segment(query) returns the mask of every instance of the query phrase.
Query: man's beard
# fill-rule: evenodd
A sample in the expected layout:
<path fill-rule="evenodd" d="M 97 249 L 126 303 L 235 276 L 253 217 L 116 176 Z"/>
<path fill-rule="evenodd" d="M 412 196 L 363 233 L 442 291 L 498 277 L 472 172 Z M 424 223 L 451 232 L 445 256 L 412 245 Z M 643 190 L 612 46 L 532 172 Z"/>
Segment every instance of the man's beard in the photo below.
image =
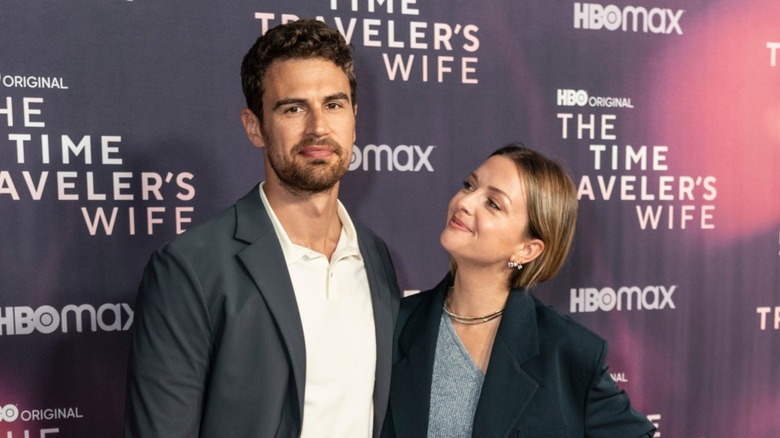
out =
<path fill-rule="evenodd" d="M 318 139 L 307 138 L 295 145 L 287 156 L 276 155 L 269 150 L 267 155 L 270 166 L 284 187 L 293 194 L 310 194 L 321 193 L 329 190 L 336 185 L 347 171 L 349 163 L 344 157 L 344 149 L 336 142 L 330 138 Z M 323 159 L 312 159 L 301 162 L 296 158 L 303 149 L 313 145 L 319 145 L 331 147 L 338 160 L 335 164 Z M 266 138 L 266 145 L 272 145 L 272 139 Z"/>

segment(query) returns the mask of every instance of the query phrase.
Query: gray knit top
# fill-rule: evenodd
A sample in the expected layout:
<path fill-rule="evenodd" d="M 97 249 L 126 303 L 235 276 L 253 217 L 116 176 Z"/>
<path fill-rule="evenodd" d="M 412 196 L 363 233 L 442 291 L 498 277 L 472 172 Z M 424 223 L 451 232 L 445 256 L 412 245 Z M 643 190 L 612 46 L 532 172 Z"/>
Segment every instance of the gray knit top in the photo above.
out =
<path fill-rule="evenodd" d="M 455 331 L 449 318 L 446 314 L 442 313 L 436 347 L 433 371 L 429 416 L 428 433 L 428 438 L 464 438 L 471 437 L 474 417 L 484 379 L 484 375 L 474 362 Z"/>

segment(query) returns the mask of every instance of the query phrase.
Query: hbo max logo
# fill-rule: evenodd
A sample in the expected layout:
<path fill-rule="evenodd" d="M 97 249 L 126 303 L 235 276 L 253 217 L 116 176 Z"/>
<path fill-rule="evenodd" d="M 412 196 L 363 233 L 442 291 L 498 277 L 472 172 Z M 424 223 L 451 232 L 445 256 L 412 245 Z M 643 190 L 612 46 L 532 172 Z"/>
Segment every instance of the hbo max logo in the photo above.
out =
<path fill-rule="evenodd" d="M 356 145 L 353 148 L 349 170 L 353 171 L 361 168 L 367 171 L 373 165 L 373 169 L 377 171 L 388 170 L 386 171 L 418 172 L 424 169 L 432 173 L 434 169 L 430 161 L 430 156 L 435 147 L 432 144 L 424 148 L 417 145 L 400 145 L 393 147 L 384 144 L 380 145 L 369 144 L 361 148 Z"/>
<path fill-rule="evenodd" d="M 9 404 L 4 406 L 0 406 L 0 422 L 12 422 L 16 420 L 19 415 L 19 410 L 15 405 Z"/>
<path fill-rule="evenodd" d="M 593 312 L 600 311 L 604 312 L 628 310 L 659 310 L 667 308 L 676 309 L 673 298 L 677 285 L 666 286 L 661 285 L 657 286 L 647 286 L 643 288 L 636 286 L 626 286 L 615 289 L 608 287 L 600 288 L 570 288 L 570 309 L 571 313 L 584 312 Z"/>

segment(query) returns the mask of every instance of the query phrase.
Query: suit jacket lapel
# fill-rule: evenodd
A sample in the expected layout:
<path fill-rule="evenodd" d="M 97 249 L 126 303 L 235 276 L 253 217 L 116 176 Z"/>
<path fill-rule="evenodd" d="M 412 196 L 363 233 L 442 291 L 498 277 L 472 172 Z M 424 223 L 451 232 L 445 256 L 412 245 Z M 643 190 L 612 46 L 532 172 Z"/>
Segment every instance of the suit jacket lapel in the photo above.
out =
<path fill-rule="evenodd" d="M 399 354 L 396 362 L 393 366 L 393 388 L 391 392 L 391 402 L 396 437 L 413 437 L 426 436 L 428 428 L 428 417 L 435 351 L 445 294 L 450 282 L 449 276 L 436 286 L 435 291 L 416 307 L 398 338 Z"/>
<path fill-rule="evenodd" d="M 276 322 L 290 357 L 296 389 L 299 409 L 298 416 L 302 419 L 306 367 L 305 344 L 302 325 L 292 284 L 282 250 L 272 224 L 260 198 L 259 189 L 256 185 L 253 190 L 236 203 L 236 227 L 235 238 L 250 244 L 237 255 L 257 286 Z"/>
<path fill-rule="evenodd" d="M 539 354 L 538 337 L 536 322 L 535 305 L 532 297 L 520 290 L 513 290 L 510 295 L 497 333 L 474 420 L 473 436 L 508 436 L 512 428 L 518 421 L 523 411 L 538 388 L 539 384 L 522 369 L 522 365 L 531 358 Z"/>
<path fill-rule="evenodd" d="M 391 282 L 395 279 L 388 278 L 385 265 L 391 261 L 382 259 L 380 249 L 376 247 L 374 238 L 358 224 L 355 224 L 360 251 L 364 261 L 369 284 L 372 302 L 376 337 L 376 365 L 375 383 L 373 399 L 374 403 L 374 436 L 379 436 L 387 408 L 391 371 L 386 365 L 392 362 L 392 344 L 394 325 L 394 312 L 392 294 L 399 294 L 398 290 L 391 289 Z"/>

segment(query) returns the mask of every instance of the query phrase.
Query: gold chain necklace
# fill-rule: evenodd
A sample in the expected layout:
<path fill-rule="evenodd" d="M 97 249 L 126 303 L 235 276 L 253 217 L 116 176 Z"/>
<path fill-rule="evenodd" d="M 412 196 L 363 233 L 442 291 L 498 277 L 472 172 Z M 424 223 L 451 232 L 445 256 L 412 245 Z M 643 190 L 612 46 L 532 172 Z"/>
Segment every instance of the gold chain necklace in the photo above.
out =
<path fill-rule="evenodd" d="M 450 296 L 454 286 L 450 286 L 448 290 L 444 305 L 443 306 L 443 311 L 455 321 L 462 324 L 473 325 L 482 324 L 497 318 L 503 314 L 504 309 L 482 316 L 470 317 L 458 315 L 452 312 L 449 308 L 449 304 Z"/>

